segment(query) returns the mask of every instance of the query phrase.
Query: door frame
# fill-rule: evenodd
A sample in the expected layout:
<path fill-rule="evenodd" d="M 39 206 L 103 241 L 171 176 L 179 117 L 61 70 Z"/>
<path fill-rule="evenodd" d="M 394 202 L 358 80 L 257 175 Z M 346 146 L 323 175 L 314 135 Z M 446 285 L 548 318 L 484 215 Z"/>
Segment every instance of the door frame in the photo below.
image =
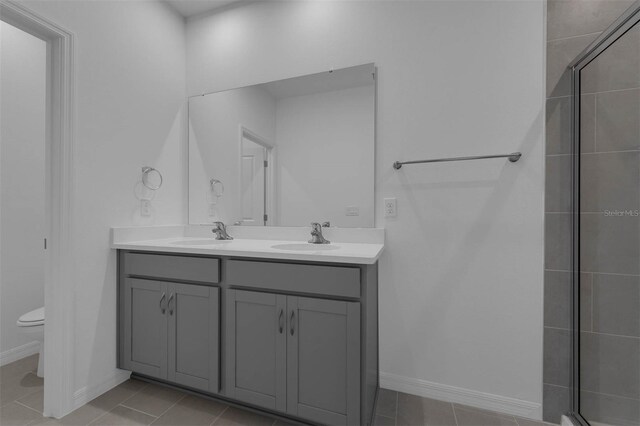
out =
<path fill-rule="evenodd" d="M 47 182 L 46 186 L 47 246 L 45 253 L 45 280 L 44 287 L 46 312 L 45 331 L 45 365 L 46 379 L 44 383 L 44 416 L 59 418 L 74 410 L 75 376 L 74 296 L 73 249 L 71 230 L 73 221 L 74 175 L 75 70 L 74 53 L 75 36 L 67 30 L 13 1 L 0 0 L 0 20 L 47 42 L 46 172 Z"/>
<path fill-rule="evenodd" d="M 265 194 L 266 199 L 265 206 L 265 213 L 269 219 L 265 222 L 265 226 L 274 226 L 275 204 L 275 170 L 276 148 L 274 144 L 258 134 L 254 132 L 242 124 L 239 127 L 238 152 L 238 182 L 242 182 L 242 140 L 246 138 L 266 149 L 266 156 L 268 164 L 267 171 L 265 175 L 265 185 L 266 189 Z M 238 191 L 238 197 L 239 205 L 241 205 L 241 191 Z"/>

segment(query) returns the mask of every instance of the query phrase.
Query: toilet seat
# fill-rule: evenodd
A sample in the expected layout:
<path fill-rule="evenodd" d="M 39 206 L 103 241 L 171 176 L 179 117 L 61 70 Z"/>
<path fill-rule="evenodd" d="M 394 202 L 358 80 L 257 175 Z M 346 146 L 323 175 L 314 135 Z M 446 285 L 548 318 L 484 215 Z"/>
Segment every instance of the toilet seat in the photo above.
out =
<path fill-rule="evenodd" d="M 30 327 L 39 326 L 44 324 L 44 307 L 39 308 L 24 314 L 18 319 L 17 324 L 20 327 Z"/>

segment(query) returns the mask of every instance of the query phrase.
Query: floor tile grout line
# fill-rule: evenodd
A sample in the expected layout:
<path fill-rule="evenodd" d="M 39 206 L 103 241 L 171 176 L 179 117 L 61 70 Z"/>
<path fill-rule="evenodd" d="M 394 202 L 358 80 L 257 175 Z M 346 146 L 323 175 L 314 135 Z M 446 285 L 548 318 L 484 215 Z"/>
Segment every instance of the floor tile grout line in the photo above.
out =
<path fill-rule="evenodd" d="M 112 411 L 110 410 L 105 412 L 96 418 L 87 423 L 87 426 L 94 424 L 97 421 L 103 417 L 107 415 Z"/>
<path fill-rule="evenodd" d="M 229 407 L 227 404 L 224 409 L 216 416 L 210 424 L 210 426 L 213 426 L 222 415 L 226 412 Z"/>
<path fill-rule="evenodd" d="M 156 418 L 157 419 L 159 418 L 166 413 L 177 404 L 186 397 L 186 394 L 183 394 L 182 396 L 166 409 L 161 413 L 159 415 L 155 415 L 144 411 L 142 410 L 131 407 L 124 404 L 130 398 L 117 405 L 127 408 Z"/>
<path fill-rule="evenodd" d="M 396 400 L 394 414 L 394 425 L 398 426 L 397 425 L 398 421 L 399 403 L 399 393 L 400 392 L 396 391 Z"/>
<path fill-rule="evenodd" d="M 41 415 L 42 417 L 42 412 L 35 409 L 31 407 L 30 407 L 23 403 L 16 400 L 12 401 L 12 402 L 17 404 L 28 409 Z"/>
<path fill-rule="evenodd" d="M 456 426 L 460 426 L 459 425 L 457 418 L 455 407 L 452 402 L 451 404 L 450 402 L 452 410 L 453 411 L 454 419 Z"/>
<path fill-rule="evenodd" d="M 145 383 L 141 388 L 136 391 L 131 395 L 118 404 L 119 405 L 129 400 L 140 393 L 141 392 L 148 387 L 150 387 L 150 383 Z M 131 380 L 131 377 L 130 379 L 127 380 Z M 122 382 L 125 383 L 127 382 Z"/>
<path fill-rule="evenodd" d="M 154 417 L 154 421 L 160 417 L 156 415 L 131 407 L 120 404 L 117 405 L 117 406 L 110 410 L 108 411 L 111 412 L 117 408 L 118 407 L 122 407 L 148 416 Z"/>

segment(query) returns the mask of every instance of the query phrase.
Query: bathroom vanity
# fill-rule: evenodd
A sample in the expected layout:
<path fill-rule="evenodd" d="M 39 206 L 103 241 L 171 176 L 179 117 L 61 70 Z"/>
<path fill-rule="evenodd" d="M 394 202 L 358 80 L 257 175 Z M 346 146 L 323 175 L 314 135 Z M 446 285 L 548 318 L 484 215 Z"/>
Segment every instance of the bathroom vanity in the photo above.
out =
<path fill-rule="evenodd" d="M 189 226 L 114 229 L 112 249 L 118 249 L 118 366 L 138 376 L 201 393 L 305 423 L 352 426 L 371 424 L 378 387 L 378 259 L 383 248 L 384 230 L 374 228 L 375 65 L 362 65 L 190 97 L 189 110 Z M 140 214 L 151 215 L 150 200 L 142 199 Z M 232 240 L 228 240 L 223 222 L 230 225 Z M 332 244 L 308 244 L 310 235 L 314 242 Z"/>
<path fill-rule="evenodd" d="M 273 244 L 269 241 L 251 241 L 237 240 L 213 246 L 178 244 L 167 239 L 160 241 L 113 244 L 118 250 L 119 367 L 140 376 L 266 411 L 301 422 L 336 425 L 371 425 L 378 386 L 378 315 L 377 260 L 383 246 L 379 244 L 338 244 L 337 250 L 302 250 L 294 244 Z M 284 249 L 265 247 L 289 247 Z"/>

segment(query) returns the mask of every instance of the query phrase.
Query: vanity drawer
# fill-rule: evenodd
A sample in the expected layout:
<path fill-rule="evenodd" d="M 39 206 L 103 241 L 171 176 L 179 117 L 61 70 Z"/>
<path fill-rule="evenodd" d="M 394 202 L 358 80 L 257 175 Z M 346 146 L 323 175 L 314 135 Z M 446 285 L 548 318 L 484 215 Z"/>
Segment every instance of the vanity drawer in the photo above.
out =
<path fill-rule="evenodd" d="M 360 298 L 360 267 L 347 267 L 263 262 L 257 261 L 229 260 L 226 265 L 226 281 L 233 286 L 241 286 L 288 292 L 316 294 L 355 298 Z"/>
<path fill-rule="evenodd" d="M 166 255 L 135 253 L 126 253 L 124 257 L 124 274 L 129 275 L 159 278 L 181 281 L 188 281 L 208 283 L 220 283 L 220 263 L 219 259 L 213 258 Z"/>

